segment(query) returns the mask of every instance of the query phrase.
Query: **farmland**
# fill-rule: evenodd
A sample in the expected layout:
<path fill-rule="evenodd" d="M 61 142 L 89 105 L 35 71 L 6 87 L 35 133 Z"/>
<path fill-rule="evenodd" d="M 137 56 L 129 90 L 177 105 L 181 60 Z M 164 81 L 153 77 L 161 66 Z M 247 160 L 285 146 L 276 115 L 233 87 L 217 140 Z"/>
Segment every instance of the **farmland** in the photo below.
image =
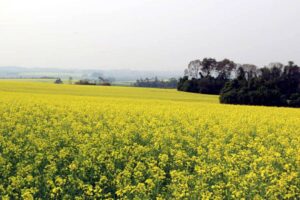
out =
<path fill-rule="evenodd" d="M 177 199 L 295 199 L 300 197 L 300 109 L 271 107 L 224 105 L 218 103 L 218 96 L 186 93 L 167 89 L 146 89 L 142 88 L 60 85 L 47 83 L 12 81 L 0 81 L 0 194 L 3 199 L 16 198 L 35 199 Z"/>

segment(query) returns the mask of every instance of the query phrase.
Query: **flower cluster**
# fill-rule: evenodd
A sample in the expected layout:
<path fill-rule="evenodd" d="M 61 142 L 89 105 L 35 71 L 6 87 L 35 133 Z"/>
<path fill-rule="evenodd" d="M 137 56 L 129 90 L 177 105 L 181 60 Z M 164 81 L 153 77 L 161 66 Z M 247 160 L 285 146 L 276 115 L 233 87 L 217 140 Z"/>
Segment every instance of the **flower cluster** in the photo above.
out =
<path fill-rule="evenodd" d="M 190 93 L 187 99 L 181 98 L 184 94 L 170 91 L 170 97 L 166 97 L 164 89 L 152 91 L 156 98 L 150 97 L 151 90 L 124 88 L 122 95 L 112 95 L 122 89 L 111 87 L 109 91 L 96 97 L 58 94 L 51 94 L 19 91 L 15 92 L 0 92 L 0 199 L 173 199 L 300 199 L 300 109 L 222 105 L 209 101 L 210 97 L 203 96 L 203 101 L 192 101 Z M 149 97 L 133 98 L 144 93 Z M 83 91 L 90 87 L 79 87 Z M 194 95 L 197 99 L 200 95 Z"/>

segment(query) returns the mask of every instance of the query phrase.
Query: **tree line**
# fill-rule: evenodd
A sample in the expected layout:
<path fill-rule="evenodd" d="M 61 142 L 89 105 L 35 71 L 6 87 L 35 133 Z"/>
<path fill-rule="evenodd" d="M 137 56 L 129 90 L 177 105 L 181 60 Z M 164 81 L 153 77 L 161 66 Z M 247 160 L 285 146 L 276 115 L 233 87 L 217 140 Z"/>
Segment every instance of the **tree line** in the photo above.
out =
<path fill-rule="evenodd" d="M 177 87 L 178 90 L 182 91 L 209 94 L 220 94 L 220 103 L 254 105 L 279 106 L 300 107 L 300 67 L 291 61 L 286 65 L 279 63 L 272 63 L 262 68 L 258 68 L 257 66 L 250 64 L 238 64 L 228 59 L 217 61 L 212 58 L 205 58 L 202 60 L 197 60 L 190 62 L 187 69 L 185 70 L 184 77 L 180 78 Z"/>
<path fill-rule="evenodd" d="M 111 83 L 109 79 L 104 79 L 104 78 L 100 76 L 98 77 L 96 78 L 98 79 L 82 79 L 74 83 L 77 85 L 96 85 L 107 86 L 111 86 Z"/>
<path fill-rule="evenodd" d="M 154 78 L 150 78 L 140 79 L 136 80 L 136 81 L 133 85 L 136 87 L 143 87 L 160 88 L 176 88 L 178 82 L 176 78 L 171 78 L 167 80 L 160 80 L 156 77 Z"/>

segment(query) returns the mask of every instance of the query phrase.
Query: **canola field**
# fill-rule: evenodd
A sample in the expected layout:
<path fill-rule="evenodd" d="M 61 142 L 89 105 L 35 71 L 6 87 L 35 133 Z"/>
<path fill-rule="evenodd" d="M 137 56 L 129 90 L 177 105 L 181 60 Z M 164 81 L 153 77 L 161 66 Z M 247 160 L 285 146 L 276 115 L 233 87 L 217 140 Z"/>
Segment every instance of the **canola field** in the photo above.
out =
<path fill-rule="evenodd" d="M 218 104 L 218 96 L 183 93 L 175 90 L 90 86 L 56 85 L 48 83 L 40 83 L 16 81 L 0 81 L 0 199 L 300 199 L 300 109 L 227 105 Z"/>

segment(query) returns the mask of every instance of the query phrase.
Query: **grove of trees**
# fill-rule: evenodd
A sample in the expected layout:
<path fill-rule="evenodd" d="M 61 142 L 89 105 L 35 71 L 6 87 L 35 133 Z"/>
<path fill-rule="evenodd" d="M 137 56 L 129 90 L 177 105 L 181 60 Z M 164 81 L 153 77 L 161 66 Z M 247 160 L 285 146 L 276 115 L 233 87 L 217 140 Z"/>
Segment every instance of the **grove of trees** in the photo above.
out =
<path fill-rule="evenodd" d="M 176 88 L 178 82 L 176 78 L 171 78 L 167 80 L 160 80 L 156 77 L 152 79 L 147 78 L 143 79 L 141 79 L 137 80 L 134 84 L 135 87 L 143 87 L 160 88 Z"/>
<path fill-rule="evenodd" d="M 238 104 L 255 105 L 278 106 L 300 107 L 300 68 L 292 62 L 289 62 L 289 64 L 285 66 L 279 63 L 272 64 L 268 67 L 261 68 L 255 71 L 255 73 L 247 77 L 245 72 L 243 68 L 239 68 L 237 78 L 234 79 L 226 83 L 224 87 L 221 91 L 220 98 L 220 103 Z"/>
<path fill-rule="evenodd" d="M 179 79 L 179 83 L 178 84 L 177 89 L 181 91 L 209 94 L 219 94 L 221 90 L 227 81 L 229 81 L 232 76 L 234 76 L 235 70 L 237 65 L 232 61 L 228 59 L 225 59 L 221 61 L 217 61 L 212 58 L 204 58 L 202 61 L 198 60 L 193 61 L 189 63 L 188 67 L 184 73 L 184 77 Z"/>
<path fill-rule="evenodd" d="M 107 86 L 111 86 L 110 80 L 108 79 L 104 79 L 104 78 L 100 76 L 99 77 L 98 76 L 96 80 L 96 78 L 94 79 L 82 79 L 74 83 L 77 85 L 98 85 Z"/>
<path fill-rule="evenodd" d="M 257 66 L 249 64 L 237 64 L 228 59 L 218 61 L 212 58 L 205 58 L 202 60 L 197 60 L 190 62 L 184 76 L 178 81 L 177 89 L 181 91 L 209 94 L 220 94 L 220 103 L 255 105 L 278 106 L 300 107 L 300 67 L 290 61 L 286 66 L 280 63 L 272 63 L 265 67 L 259 69 Z"/>

